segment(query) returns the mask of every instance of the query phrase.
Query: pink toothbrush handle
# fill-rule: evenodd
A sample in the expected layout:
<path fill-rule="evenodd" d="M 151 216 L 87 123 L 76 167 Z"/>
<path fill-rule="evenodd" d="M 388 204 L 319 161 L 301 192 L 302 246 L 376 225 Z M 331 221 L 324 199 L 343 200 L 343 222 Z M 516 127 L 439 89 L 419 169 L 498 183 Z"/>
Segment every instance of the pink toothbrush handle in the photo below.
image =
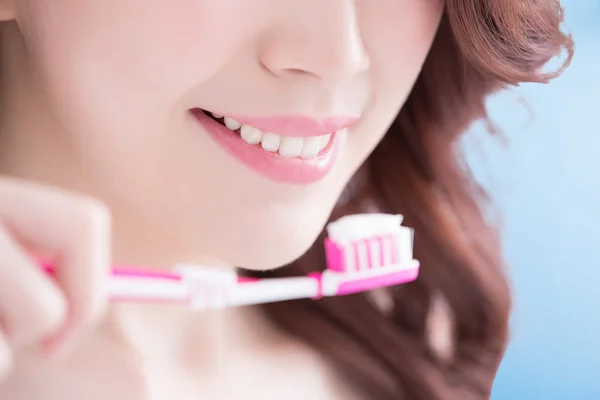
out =
<path fill-rule="evenodd" d="M 407 283 L 417 279 L 419 272 L 419 268 L 414 268 L 385 275 L 354 281 L 349 280 L 340 284 L 337 291 L 336 296 L 342 296 L 371 290 L 386 287 Z"/>
<path fill-rule="evenodd" d="M 216 283 L 212 285 L 208 284 L 201 288 L 197 285 L 192 285 L 186 280 L 182 274 L 174 272 L 161 272 L 128 267 L 114 267 L 111 271 L 108 292 L 109 301 L 165 302 L 170 303 L 188 304 L 192 302 L 192 297 L 197 298 L 207 295 L 203 293 L 199 293 L 203 288 L 210 289 L 219 286 Z M 54 266 L 50 263 L 45 262 L 40 265 L 50 275 L 54 275 Z M 237 277 L 236 279 L 238 284 L 244 284 L 256 281 L 251 278 Z M 212 290 L 204 290 L 208 292 Z"/>

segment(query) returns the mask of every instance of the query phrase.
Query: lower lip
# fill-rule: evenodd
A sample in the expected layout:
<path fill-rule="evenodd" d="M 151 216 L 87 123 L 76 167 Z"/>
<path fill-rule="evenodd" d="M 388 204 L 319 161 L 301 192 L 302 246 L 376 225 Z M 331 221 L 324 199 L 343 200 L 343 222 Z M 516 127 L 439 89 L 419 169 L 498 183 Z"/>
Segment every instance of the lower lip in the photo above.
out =
<path fill-rule="evenodd" d="M 243 141 L 240 136 L 206 115 L 202 110 L 194 109 L 190 112 L 216 142 L 222 146 L 228 153 L 239 160 L 249 168 L 272 180 L 285 183 L 300 184 L 307 184 L 316 182 L 324 178 L 331 169 L 339 149 L 338 134 L 332 134 L 330 141 L 326 147 L 313 159 L 291 158 L 285 158 L 276 153 L 266 151 L 259 145 L 252 145 Z"/>

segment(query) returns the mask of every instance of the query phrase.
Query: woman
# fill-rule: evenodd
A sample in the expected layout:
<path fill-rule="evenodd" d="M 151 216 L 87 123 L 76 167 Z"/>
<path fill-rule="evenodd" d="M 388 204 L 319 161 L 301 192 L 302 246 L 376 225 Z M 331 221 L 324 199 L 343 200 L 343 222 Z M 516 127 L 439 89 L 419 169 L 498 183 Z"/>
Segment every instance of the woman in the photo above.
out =
<path fill-rule="evenodd" d="M 497 238 L 480 211 L 481 191 L 469 180 L 456 148 L 457 139 L 473 120 L 485 118 L 484 98 L 493 91 L 522 82 L 546 82 L 558 73 L 541 71 L 546 62 L 565 49 L 571 57 L 572 40 L 561 32 L 562 12 L 558 1 L 414 0 L 375 1 L 189 0 L 119 1 L 1 0 L 2 106 L 0 141 L 0 299 L 1 399 L 239 399 L 487 399 L 506 344 L 510 300 Z M 324 267 L 319 235 L 330 217 L 375 210 L 403 214 L 407 225 L 416 228 L 416 256 L 422 263 L 418 281 L 391 290 L 319 301 L 295 301 L 205 314 L 149 304 L 105 304 L 106 276 L 110 264 L 150 266 L 163 271 L 181 260 L 230 270 L 236 266 L 254 275 L 298 275 Z M 49 258 L 56 264 L 55 279 L 43 274 L 34 259 Z"/>

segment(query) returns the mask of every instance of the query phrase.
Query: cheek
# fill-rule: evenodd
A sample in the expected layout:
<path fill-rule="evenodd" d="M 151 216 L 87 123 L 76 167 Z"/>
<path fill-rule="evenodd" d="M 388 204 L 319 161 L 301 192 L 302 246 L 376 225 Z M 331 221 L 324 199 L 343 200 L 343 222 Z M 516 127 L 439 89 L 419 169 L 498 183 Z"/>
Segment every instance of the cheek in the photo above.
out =
<path fill-rule="evenodd" d="M 365 39 L 366 44 L 369 48 L 372 58 L 371 79 L 377 91 L 388 99 L 395 98 L 395 106 L 399 107 L 410 91 L 421 70 L 423 64 L 429 52 L 443 13 L 444 5 L 443 0 L 383 0 L 379 7 L 373 7 L 372 11 L 368 13 L 366 23 L 370 25 L 369 34 Z"/>
<path fill-rule="evenodd" d="M 19 23 L 33 56 L 33 62 L 45 85 L 49 86 L 57 102 L 72 102 L 98 110 L 101 106 L 111 110 L 110 115 L 114 115 L 114 108 L 126 106 L 129 113 L 154 111 L 162 103 L 164 111 L 181 99 L 193 88 L 217 73 L 241 44 L 240 39 L 245 37 L 244 10 L 248 1 L 238 0 L 225 0 L 217 2 L 206 0 L 178 0 L 175 6 L 171 0 L 123 0 L 109 4 L 101 0 L 60 0 L 56 1 L 40 0 L 20 11 Z M 234 13 L 230 12 L 234 5 L 242 9 Z"/>
<path fill-rule="evenodd" d="M 159 158 L 162 151 L 169 146 L 175 146 L 170 135 L 164 134 L 181 126 L 181 120 L 185 114 L 183 103 L 190 95 L 196 85 L 208 80 L 221 69 L 240 45 L 240 38 L 244 38 L 243 12 L 231 13 L 235 4 L 242 12 L 249 2 L 240 0 L 178 0 L 175 6 L 171 0 L 123 0 L 109 4 L 102 0 L 38 0 L 31 2 L 21 2 L 28 8 L 19 10 L 18 20 L 26 42 L 34 72 L 58 123 L 77 145 L 81 157 L 99 165 L 119 165 L 115 161 L 129 158 L 134 153 L 143 155 L 136 156 L 141 171 Z M 240 26 L 241 30 L 231 30 L 232 24 Z"/>
<path fill-rule="evenodd" d="M 356 167 L 362 163 L 382 138 L 404 104 L 412 89 L 430 49 L 438 28 L 444 8 L 444 0 L 381 0 L 376 3 L 365 3 L 361 11 L 364 36 L 363 40 L 371 58 L 370 79 L 373 89 L 373 96 L 367 112 L 368 117 L 359 128 L 360 132 L 354 145 L 355 153 L 360 154 Z"/>

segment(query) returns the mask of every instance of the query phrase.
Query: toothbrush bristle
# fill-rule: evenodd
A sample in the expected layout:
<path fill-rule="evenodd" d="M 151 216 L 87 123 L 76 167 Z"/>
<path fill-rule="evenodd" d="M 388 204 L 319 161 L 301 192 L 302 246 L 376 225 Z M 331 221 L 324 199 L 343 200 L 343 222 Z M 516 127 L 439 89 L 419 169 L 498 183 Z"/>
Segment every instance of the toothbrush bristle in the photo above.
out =
<path fill-rule="evenodd" d="M 328 230 L 330 235 L 325 244 L 327 263 L 328 269 L 337 272 L 357 272 L 397 265 L 412 259 L 412 232 L 401 225 L 402 216 L 390 216 L 386 219 L 381 213 L 373 216 L 372 221 L 368 219 L 369 215 L 361 215 L 360 218 L 354 217 L 345 217 L 338 222 L 332 223 Z M 397 224 L 394 230 L 393 223 Z"/>

